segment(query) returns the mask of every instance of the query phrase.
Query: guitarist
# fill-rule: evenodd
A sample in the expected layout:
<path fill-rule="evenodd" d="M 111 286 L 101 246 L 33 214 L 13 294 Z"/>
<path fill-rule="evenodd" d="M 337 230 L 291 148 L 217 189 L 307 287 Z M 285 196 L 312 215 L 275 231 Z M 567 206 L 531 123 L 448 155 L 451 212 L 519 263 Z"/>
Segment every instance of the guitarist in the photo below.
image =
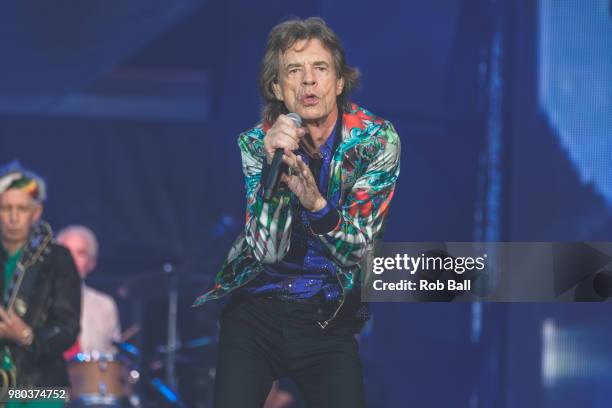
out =
<path fill-rule="evenodd" d="M 51 231 L 41 219 L 46 192 L 44 181 L 37 175 L 23 168 L 15 161 L 0 170 L 0 292 L 2 303 L 0 310 L 0 351 L 2 359 L 0 374 L 10 373 L 17 383 L 8 385 L 20 388 L 43 387 L 68 387 L 68 376 L 62 353 L 75 342 L 79 329 L 80 304 L 81 300 L 80 279 L 69 251 L 65 248 L 51 242 Z"/>

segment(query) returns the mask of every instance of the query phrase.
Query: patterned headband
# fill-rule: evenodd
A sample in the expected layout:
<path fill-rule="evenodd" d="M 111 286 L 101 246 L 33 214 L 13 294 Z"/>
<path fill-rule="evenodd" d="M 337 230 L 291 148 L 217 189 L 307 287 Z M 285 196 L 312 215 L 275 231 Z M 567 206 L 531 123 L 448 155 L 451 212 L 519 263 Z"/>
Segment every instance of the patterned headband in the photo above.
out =
<path fill-rule="evenodd" d="M 10 189 L 19 189 L 24 191 L 28 194 L 35 200 L 39 202 L 44 202 L 46 199 L 46 185 L 43 179 L 34 173 L 22 167 L 18 161 L 14 161 L 5 166 L 0 169 L 0 194 L 1 194 Z"/>

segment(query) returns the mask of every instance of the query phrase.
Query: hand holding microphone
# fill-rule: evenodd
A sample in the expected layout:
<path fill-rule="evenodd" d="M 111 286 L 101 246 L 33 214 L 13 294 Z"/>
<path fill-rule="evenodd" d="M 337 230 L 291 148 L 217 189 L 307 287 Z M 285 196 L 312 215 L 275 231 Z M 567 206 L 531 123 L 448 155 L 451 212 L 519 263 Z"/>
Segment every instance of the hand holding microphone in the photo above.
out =
<path fill-rule="evenodd" d="M 301 126 L 302 121 L 299 115 L 295 113 L 291 113 L 287 115 L 280 115 L 277 120 L 264 138 L 264 145 L 267 161 L 270 167 L 266 180 L 262 180 L 264 191 L 264 201 L 269 202 L 276 191 L 280 181 L 283 168 L 283 155 L 285 150 L 293 151 L 298 149 L 300 141 L 306 132 Z"/>
<path fill-rule="evenodd" d="M 297 197 L 302 205 L 309 211 L 318 211 L 326 205 L 326 201 L 320 193 L 316 182 L 308 166 L 303 162 L 301 158 L 293 153 L 301 145 L 307 151 L 312 150 L 313 154 L 317 154 L 311 140 L 310 144 L 304 137 L 306 133 L 305 129 L 301 128 L 301 118 L 295 112 L 287 115 L 281 115 L 263 140 L 270 169 L 266 178 L 263 182 L 264 194 L 264 202 L 270 202 L 277 189 L 281 180 L 286 183 L 289 188 Z M 282 174 L 287 166 L 294 170 L 294 175 Z"/>

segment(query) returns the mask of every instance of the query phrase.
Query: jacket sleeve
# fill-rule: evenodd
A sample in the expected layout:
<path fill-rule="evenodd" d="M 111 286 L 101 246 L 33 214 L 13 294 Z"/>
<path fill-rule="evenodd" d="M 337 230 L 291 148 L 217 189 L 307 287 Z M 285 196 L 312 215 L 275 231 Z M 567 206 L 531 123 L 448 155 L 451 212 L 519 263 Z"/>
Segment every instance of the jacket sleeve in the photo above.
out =
<path fill-rule="evenodd" d="M 241 152 L 242 166 L 245 180 L 246 194 L 246 218 L 245 235 L 247 244 L 251 247 L 256 259 L 264 263 L 275 263 L 283 259 L 289 249 L 290 237 L 291 214 L 289 202 L 290 198 L 289 191 L 282 185 L 269 203 L 264 203 L 261 183 L 265 178 L 268 166 L 265 156 L 262 139 L 249 134 L 253 132 L 264 132 L 259 127 L 251 131 L 240 135 L 238 143 Z"/>
<path fill-rule="evenodd" d="M 317 234 L 337 263 L 346 267 L 352 266 L 360 263 L 367 251 L 372 247 L 375 240 L 382 228 L 395 187 L 400 168 L 400 142 L 399 137 L 391 123 L 385 122 L 382 128 L 378 130 L 376 137 L 380 143 L 364 173 L 356 181 L 341 208 L 330 211 L 323 220 L 311 225 L 313 232 Z"/>
<path fill-rule="evenodd" d="M 51 303 L 47 318 L 41 326 L 33 328 L 34 336 L 33 344 L 29 347 L 30 351 L 34 352 L 40 355 L 60 355 L 76 341 L 80 328 L 81 290 L 81 280 L 71 256 L 66 247 L 56 246 L 57 253 L 54 265 L 53 278 L 51 293 Z"/>

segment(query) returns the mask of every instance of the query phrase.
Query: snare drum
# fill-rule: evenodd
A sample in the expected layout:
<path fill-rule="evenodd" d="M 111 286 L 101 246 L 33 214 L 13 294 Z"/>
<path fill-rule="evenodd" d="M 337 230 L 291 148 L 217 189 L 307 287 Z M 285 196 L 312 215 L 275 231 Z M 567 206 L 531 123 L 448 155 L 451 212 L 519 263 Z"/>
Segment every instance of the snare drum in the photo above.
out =
<path fill-rule="evenodd" d="M 117 359 L 115 355 L 93 352 L 91 353 L 80 353 L 73 359 L 68 362 L 68 370 L 71 386 L 70 391 L 72 404 L 78 406 L 84 406 L 119 407 L 121 400 L 125 395 L 125 386 L 122 381 L 124 371 L 122 362 Z"/>

